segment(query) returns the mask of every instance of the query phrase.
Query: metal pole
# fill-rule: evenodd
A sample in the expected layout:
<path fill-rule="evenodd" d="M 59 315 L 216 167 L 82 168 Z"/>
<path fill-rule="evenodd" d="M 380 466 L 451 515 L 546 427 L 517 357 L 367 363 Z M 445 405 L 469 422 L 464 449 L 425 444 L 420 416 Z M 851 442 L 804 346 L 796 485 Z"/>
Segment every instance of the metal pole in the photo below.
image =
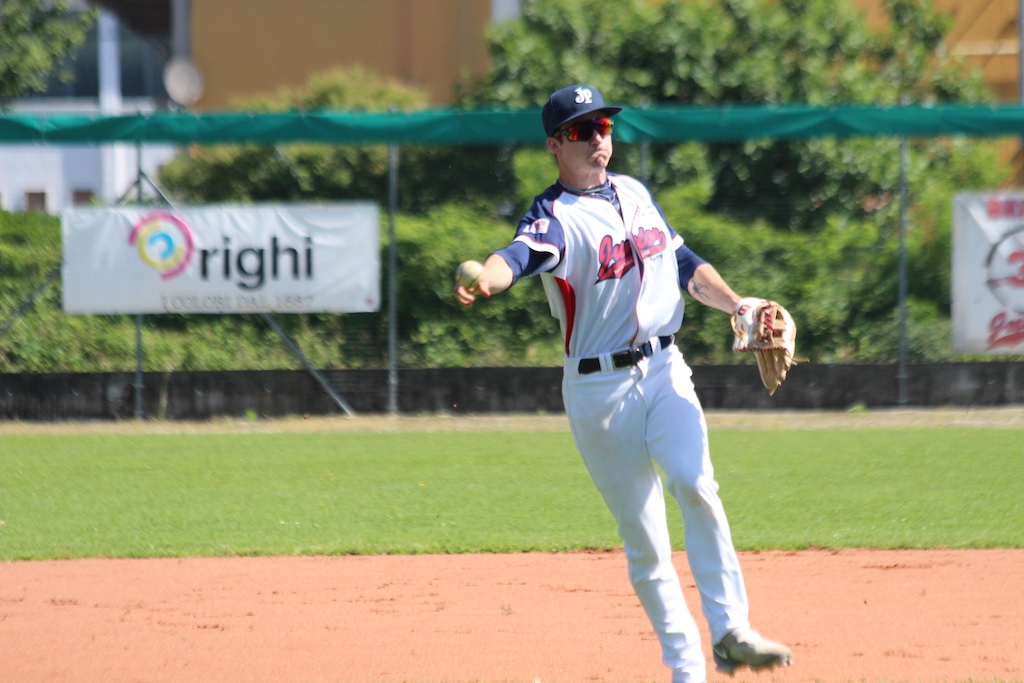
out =
<path fill-rule="evenodd" d="M 398 398 L 399 381 L 398 376 L 398 332 L 397 309 L 397 244 L 395 222 L 398 206 L 399 149 L 396 143 L 389 143 L 389 226 L 388 269 L 388 386 L 389 390 L 388 409 L 390 414 L 397 415 L 399 411 Z"/>
<path fill-rule="evenodd" d="M 144 386 L 143 375 L 143 344 L 142 340 L 143 318 L 142 314 L 135 314 L 136 340 L 136 372 L 134 386 L 134 414 L 135 418 L 140 420 L 144 418 L 143 397 Z"/>
<path fill-rule="evenodd" d="M 650 183 L 650 154 L 651 144 L 649 139 L 645 138 L 640 142 L 640 177 L 642 182 L 646 184 Z"/>
<path fill-rule="evenodd" d="M 136 338 L 136 370 L 134 386 L 134 417 L 140 420 L 144 418 L 143 394 L 144 390 L 143 367 L 144 356 L 143 345 L 143 314 L 135 314 Z M 141 140 L 136 142 L 137 202 L 141 207 L 143 202 L 142 169 L 142 149 Z"/>
<path fill-rule="evenodd" d="M 900 166 L 899 189 L 900 195 L 899 218 L 899 265 L 898 288 L 899 326 L 898 389 L 898 403 L 902 406 L 907 404 L 907 370 L 906 366 L 907 358 L 906 324 L 907 314 L 906 308 L 907 290 L 907 251 L 906 244 L 908 197 L 907 164 L 908 151 L 907 138 L 903 137 L 900 141 Z"/>
<path fill-rule="evenodd" d="M 348 402 L 334 389 L 326 378 L 318 371 L 312 365 L 295 342 L 270 314 L 266 313 L 259 314 L 267 324 L 271 326 L 292 352 L 302 363 L 307 370 L 342 410 L 350 417 L 356 414 Z"/>
<path fill-rule="evenodd" d="M 645 136 L 640 143 L 640 157 L 639 162 L 640 166 L 639 171 L 641 181 L 645 184 L 649 184 L 651 172 L 650 169 L 651 145 L 651 140 Z M 650 103 L 648 98 L 644 97 L 640 105 L 642 109 L 647 109 Z"/>

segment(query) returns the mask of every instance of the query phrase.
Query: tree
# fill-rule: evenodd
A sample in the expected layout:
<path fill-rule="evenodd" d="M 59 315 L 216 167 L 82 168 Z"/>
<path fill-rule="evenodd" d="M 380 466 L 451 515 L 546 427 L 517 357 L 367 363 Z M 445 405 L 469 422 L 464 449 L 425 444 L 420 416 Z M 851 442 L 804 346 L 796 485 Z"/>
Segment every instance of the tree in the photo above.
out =
<path fill-rule="evenodd" d="M 531 0 L 519 18 L 494 26 L 487 35 L 493 68 L 481 79 L 459 85 L 463 105 L 537 106 L 555 89 L 571 82 L 594 83 L 609 100 L 636 105 L 883 105 L 986 102 L 990 97 L 981 76 L 941 49 L 951 23 L 927 0 L 884 0 L 890 23 L 880 32 L 869 31 L 859 10 L 846 0 L 619 0 Z M 734 144 L 652 144 L 651 183 L 667 216 L 695 249 L 725 271 L 738 290 L 787 301 L 801 324 L 801 351 L 817 361 L 892 360 L 896 358 L 897 242 L 900 167 L 897 140 L 885 138 L 793 140 L 755 140 Z M 911 196 L 910 275 L 911 360 L 940 360 L 953 356 L 948 334 L 950 275 L 949 201 L 954 191 L 999 186 L 1010 170 L 997 156 L 995 141 L 924 139 L 912 141 L 908 176 Z M 719 326 L 702 324 L 708 312 L 696 305 L 686 311 L 697 323 L 683 328 L 688 355 L 698 362 L 730 362 L 728 339 Z M 515 151 L 520 204 L 553 172 L 534 149 Z M 612 169 L 638 174 L 637 145 L 618 145 Z M 916 343 L 914 334 L 932 343 Z"/>
<path fill-rule="evenodd" d="M 554 89 L 570 82 L 586 81 L 600 88 L 607 99 L 643 106 L 647 104 L 707 105 L 862 104 L 895 106 L 901 103 L 980 102 L 989 99 L 982 77 L 939 49 L 950 26 L 949 18 L 937 13 L 929 0 L 884 0 L 891 21 L 883 32 L 870 33 L 860 12 L 846 0 L 621 0 L 534 0 L 525 4 L 522 17 L 494 26 L 488 36 L 493 68 L 480 82 L 463 84 L 460 95 L 466 104 L 537 105 Z M 698 173 L 709 173 L 714 183 L 706 208 L 745 220 L 764 218 L 777 226 L 810 231 L 820 229 L 836 214 L 865 218 L 894 191 L 890 141 L 884 139 L 789 141 L 768 140 L 706 145 L 704 158 L 692 167 L 693 155 L 677 155 L 675 145 L 656 145 L 653 183 L 656 191 Z M 635 172 L 635 154 L 613 160 L 619 169 Z"/>
<path fill-rule="evenodd" d="M 0 108 L 4 108 L 12 99 L 45 89 L 50 78 L 55 75 L 61 82 L 66 82 L 73 77 L 65 61 L 83 42 L 96 17 L 95 10 L 80 12 L 71 9 L 71 0 L 55 0 L 51 2 L 40 0 L 0 0 Z"/>
<path fill-rule="evenodd" d="M 277 146 L 248 144 L 195 147 L 180 155 L 161 171 L 160 182 L 179 198 L 187 202 L 340 200 L 349 199 L 372 200 L 387 206 L 389 162 L 387 145 L 348 145 L 296 144 Z M 407 146 L 401 150 L 399 188 L 400 209 L 419 212 L 448 200 L 484 204 L 510 182 L 505 164 L 496 163 L 498 148 L 486 146 L 458 147 Z M 406 111 L 425 108 L 429 102 L 426 93 L 378 77 L 360 68 L 314 75 L 304 87 L 241 103 L 239 108 L 250 111 L 299 111 L 340 110 L 365 112 Z"/>

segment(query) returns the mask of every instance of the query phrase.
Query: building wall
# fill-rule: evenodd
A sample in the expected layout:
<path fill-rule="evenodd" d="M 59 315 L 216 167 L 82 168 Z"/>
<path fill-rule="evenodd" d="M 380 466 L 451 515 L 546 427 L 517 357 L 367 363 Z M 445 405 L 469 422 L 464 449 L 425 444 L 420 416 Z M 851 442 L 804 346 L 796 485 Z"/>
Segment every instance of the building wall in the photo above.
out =
<path fill-rule="evenodd" d="M 362 66 L 368 70 L 428 91 L 433 104 L 442 106 L 451 102 L 453 86 L 463 72 L 482 73 L 489 67 L 483 32 L 491 21 L 517 15 L 522 0 L 193 0 L 191 12 L 192 56 L 205 80 L 205 94 L 195 108 L 202 110 L 224 109 L 237 101 L 305 84 L 311 74 L 339 67 Z M 1019 0 L 934 0 L 936 9 L 951 16 L 954 24 L 948 49 L 981 69 L 1000 101 L 1019 101 L 1019 35 L 1017 24 Z M 866 15 L 869 26 L 878 29 L 887 21 L 882 0 L 851 0 Z"/>
<path fill-rule="evenodd" d="M 485 73 L 489 64 L 484 32 L 491 21 L 518 16 L 523 0 L 191 0 L 191 54 L 205 81 L 204 95 L 193 108 L 206 111 L 227 109 L 244 100 L 303 86 L 314 73 L 356 66 L 426 91 L 433 106 L 446 106 L 453 100 L 453 87 L 462 75 Z M 1019 0 L 934 0 L 935 9 L 951 17 L 954 25 L 948 37 L 948 51 L 981 69 L 998 102 L 1021 102 L 1020 79 Z M 1014 169 L 1007 185 L 1024 185 L 1024 145 L 1009 141 L 1000 149 Z M 881 29 L 889 19 L 884 10 L 884 0 L 851 0 L 865 15 L 870 28 Z"/>
<path fill-rule="evenodd" d="M 203 110 L 226 109 L 239 100 L 302 86 L 311 75 L 337 68 L 357 66 L 429 92 L 432 103 L 440 105 L 450 102 L 453 86 L 463 72 L 482 73 L 488 66 L 483 35 L 495 7 L 487 0 L 198 0 L 191 5 L 192 58 L 205 80 L 204 95 L 195 108 Z"/>
<path fill-rule="evenodd" d="M 152 177 L 156 176 L 159 168 L 173 158 L 177 148 L 169 145 L 147 145 L 140 148 L 128 144 L 80 145 L 47 144 L 43 145 L 9 144 L 0 146 L 0 209 L 7 211 L 37 210 L 55 214 L 76 205 L 89 205 L 95 202 L 110 204 L 122 197 L 137 181 L 139 168 Z M 49 100 L 22 100 L 14 108 L 14 113 L 34 115 L 100 114 L 96 100 Z M 124 100 L 125 111 L 149 112 L 155 108 L 152 100 Z M 147 198 L 152 193 L 149 187 L 144 187 Z"/>
<path fill-rule="evenodd" d="M 991 85 L 999 101 L 1006 102 L 1020 101 L 1020 33 L 1018 25 L 1019 0 L 933 0 L 936 10 L 953 18 L 953 27 L 947 39 L 949 53 L 962 57 L 971 64 L 981 69 L 987 82 Z M 870 27 L 880 30 L 888 19 L 883 10 L 883 0 L 852 0 L 865 13 Z"/>
<path fill-rule="evenodd" d="M 304 85 L 311 75 L 335 68 L 358 66 L 427 91 L 434 106 L 450 104 L 454 85 L 464 73 L 481 74 L 489 67 L 484 35 L 489 22 L 516 16 L 524 0 L 190 0 L 191 53 L 205 80 L 204 95 L 194 108 L 209 111 L 225 109 L 240 101 Z M 74 203 L 75 194 L 91 192 L 99 201 L 114 202 L 134 181 L 134 150 L 102 153 L 96 148 L 65 149 L 0 146 L 0 209 L 26 210 L 30 193 L 36 197 L 45 192 L 45 211 L 56 212 Z M 949 50 L 982 69 L 1000 102 L 1020 102 L 1018 0 L 934 0 L 936 8 L 952 17 L 954 25 L 949 38 Z M 870 27 L 881 28 L 887 20 L 881 0 L 852 0 L 865 13 Z M 144 170 L 151 175 L 174 153 L 172 147 L 145 150 Z M 1015 184 L 1024 184 L 1024 154 L 1017 143 L 1008 143 L 1006 155 L 1013 158 L 1017 170 Z M 26 113 L 52 114 L 53 100 L 40 107 L 27 103 L 15 108 Z M 124 106 L 125 110 L 161 107 L 158 100 Z M 85 50 L 96 52 L 97 44 L 90 44 Z M 97 110 L 92 102 L 84 110 Z"/>

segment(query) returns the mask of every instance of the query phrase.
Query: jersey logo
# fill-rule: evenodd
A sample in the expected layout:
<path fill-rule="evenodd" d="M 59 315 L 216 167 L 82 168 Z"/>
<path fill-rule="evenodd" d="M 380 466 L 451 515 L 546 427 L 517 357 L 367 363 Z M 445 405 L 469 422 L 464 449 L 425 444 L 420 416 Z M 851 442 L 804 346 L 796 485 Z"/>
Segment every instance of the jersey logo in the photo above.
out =
<path fill-rule="evenodd" d="M 640 228 L 639 231 L 633 234 L 634 241 L 639 252 L 640 257 L 645 260 L 664 251 L 667 248 L 668 240 L 666 233 L 659 228 L 654 227 L 648 229 Z"/>
<path fill-rule="evenodd" d="M 536 220 L 522 231 L 525 234 L 533 234 L 538 235 L 547 233 L 549 224 L 550 223 L 549 219 L 541 218 Z"/>
<path fill-rule="evenodd" d="M 599 262 L 597 282 L 621 278 L 634 267 L 635 263 L 633 252 L 630 243 L 625 240 L 614 245 L 611 236 L 606 235 L 601 241 L 598 252 Z"/>

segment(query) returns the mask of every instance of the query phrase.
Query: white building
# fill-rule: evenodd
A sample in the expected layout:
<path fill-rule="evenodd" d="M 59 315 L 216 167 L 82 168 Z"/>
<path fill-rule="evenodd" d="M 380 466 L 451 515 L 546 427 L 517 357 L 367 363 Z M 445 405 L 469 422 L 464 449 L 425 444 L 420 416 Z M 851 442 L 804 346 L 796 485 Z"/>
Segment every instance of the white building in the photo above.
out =
<path fill-rule="evenodd" d="M 149 178 L 156 178 L 160 167 L 174 156 L 176 147 L 164 145 L 74 145 L 0 144 L 0 209 L 11 211 L 35 210 L 55 214 L 70 206 L 95 203 L 113 204 L 124 198 L 132 198 L 142 170 Z M 168 52 L 160 37 L 142 37 L 121 26 L 113 12 L 105 9 L 75 59 L 75 81 L 67 85 L 54 84 L 48 93 L 14 102 L 13 113 L 25 115 L 95 114 L 114 115 L 153 111 L 168 105 L 161 76 Z"/>

